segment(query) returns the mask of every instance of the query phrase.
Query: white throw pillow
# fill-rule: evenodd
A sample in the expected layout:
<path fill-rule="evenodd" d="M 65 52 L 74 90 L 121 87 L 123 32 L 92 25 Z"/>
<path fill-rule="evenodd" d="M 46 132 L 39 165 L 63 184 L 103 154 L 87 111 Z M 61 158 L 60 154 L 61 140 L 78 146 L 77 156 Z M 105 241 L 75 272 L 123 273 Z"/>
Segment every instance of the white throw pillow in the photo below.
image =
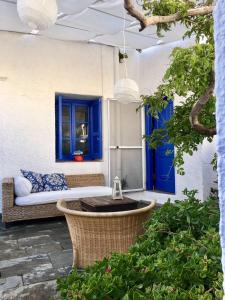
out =
<path fill-rule="evenodd" d="M 24 177 L 20 176 L 18 176 L 14 178 L 14 181 L 15 193 L 17 197 L 22 197 L 26 196 L 30 194 L 32 189 L 32 185 L 30 181 Z"/>

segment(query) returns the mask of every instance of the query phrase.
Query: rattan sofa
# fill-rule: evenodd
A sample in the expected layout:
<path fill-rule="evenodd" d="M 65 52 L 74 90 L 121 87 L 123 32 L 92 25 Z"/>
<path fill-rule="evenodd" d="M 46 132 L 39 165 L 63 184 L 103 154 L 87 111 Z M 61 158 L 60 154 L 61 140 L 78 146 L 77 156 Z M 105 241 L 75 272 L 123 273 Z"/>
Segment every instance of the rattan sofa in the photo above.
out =
<path fill-rule="evenodd" d="M 25 220 L 37 219 L 62 216 L 64 214 L 56 208 L 56 203 L 44 204 L 33 205 L 25 206 L 19 206 L 15 205 L 14 180 L 13 178 L 4 178 L 2 182 L 2 222 L 5 224 L 16 221 Z M 104 186 L 105 184 L 104 174 L 86 174 L 84 175 L 66 175 L 67 184 L 69 188 L 77 187 L 94 186 Z M 80 202 L 76 200 L 77 201 L 68 201 L 68 207 L 72 209 L 80 209 Z"/>

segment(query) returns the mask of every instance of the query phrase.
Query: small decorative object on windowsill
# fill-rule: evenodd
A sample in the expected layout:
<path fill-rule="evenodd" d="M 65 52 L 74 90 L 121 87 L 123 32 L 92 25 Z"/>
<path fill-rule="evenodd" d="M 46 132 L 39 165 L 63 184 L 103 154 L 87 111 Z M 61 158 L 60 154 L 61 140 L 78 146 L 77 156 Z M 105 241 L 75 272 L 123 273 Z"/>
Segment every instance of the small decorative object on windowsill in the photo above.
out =
<path fill-rule="evenodd" d="M 79 162 L 83 161 L 84 159 L 83 155 L 83 151 L 79 150 L 77 151 L 75 151 L 73 155 L 74 155 L 74 161 Z"/>
<path fill-rule="evenodd" d="M 88 138 L 87 129 L 86 125 L 85 124 L 81 124 L 81 132 L 80 139 L 80 143 L 86 143 Z"/>
<path fill-rule="evenodd" d="M 112 199 L 115 200 L 122 200 L 123 198 L 122 191 L 121 182 L 119 178 L 119 177 L 116 176 L 113 181 Z"/>

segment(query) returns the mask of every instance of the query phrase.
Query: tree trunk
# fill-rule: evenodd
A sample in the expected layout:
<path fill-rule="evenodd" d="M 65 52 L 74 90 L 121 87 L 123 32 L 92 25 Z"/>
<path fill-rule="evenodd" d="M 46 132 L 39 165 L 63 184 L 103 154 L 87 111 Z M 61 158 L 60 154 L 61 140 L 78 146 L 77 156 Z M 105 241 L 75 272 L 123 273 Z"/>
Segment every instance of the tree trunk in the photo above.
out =
<path fill-rule="evenodd" d="M 218 165 L 218 181 L 219 187 L 220 209 L 220 233 L 221 237 L 222 257 L 222 261 L 223 273 L 225 274 L 225 9 L 224 0 L 218 0 L 214 15 L 215 21 L 215 44 L 216 60 L 215 64 L 216 80 L 216 95 L 217 99 L 216 108 L 217 130 L 217 143 Z M 225 291 L 225 276 L 224 277 L 223 287 Z"/>
<path fill-rule="evenodd" d="M 201 134 L 207 136 L 212 136 L 216 135 L 216 128 L 208 128 L 199 122 L 199 116 L 202 110 L 213 94 L 214 90 L 215 83 L 214 72 L 211 75 L 211 82 L 209 86 L 205 92 L 193 106 L 189 117 L 192 128 L 194 129 Z"/>

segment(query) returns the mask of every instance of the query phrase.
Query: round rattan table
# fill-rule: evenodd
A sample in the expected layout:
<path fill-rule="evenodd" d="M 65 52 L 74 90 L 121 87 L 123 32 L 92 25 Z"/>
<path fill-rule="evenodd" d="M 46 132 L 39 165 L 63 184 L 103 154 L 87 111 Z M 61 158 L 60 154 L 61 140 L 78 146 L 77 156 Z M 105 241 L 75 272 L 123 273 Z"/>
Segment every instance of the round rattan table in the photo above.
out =
<path fill-rule="evenodd" d="M 149 217 L 153 208 L 155 205 L 155 200 L 145 207 L 127 211 L 113 212 L 106 212 L 102 213 L 96 212 L 89 212 L 67 209 L 67 203 L 63 200 L 59 200 L 57 203 L 57 208 L 64 213 L 66 218 L 72 242 L 73 250 L 73 265 L 79 268 L 83 268 L 92 264 L 96 261 L 102 260 L 104 257 L 109 256 L 114 252 L 126 252 L 132 244 L 134 244 L 138 236 L 144 232 L 143 224 Z"/>

